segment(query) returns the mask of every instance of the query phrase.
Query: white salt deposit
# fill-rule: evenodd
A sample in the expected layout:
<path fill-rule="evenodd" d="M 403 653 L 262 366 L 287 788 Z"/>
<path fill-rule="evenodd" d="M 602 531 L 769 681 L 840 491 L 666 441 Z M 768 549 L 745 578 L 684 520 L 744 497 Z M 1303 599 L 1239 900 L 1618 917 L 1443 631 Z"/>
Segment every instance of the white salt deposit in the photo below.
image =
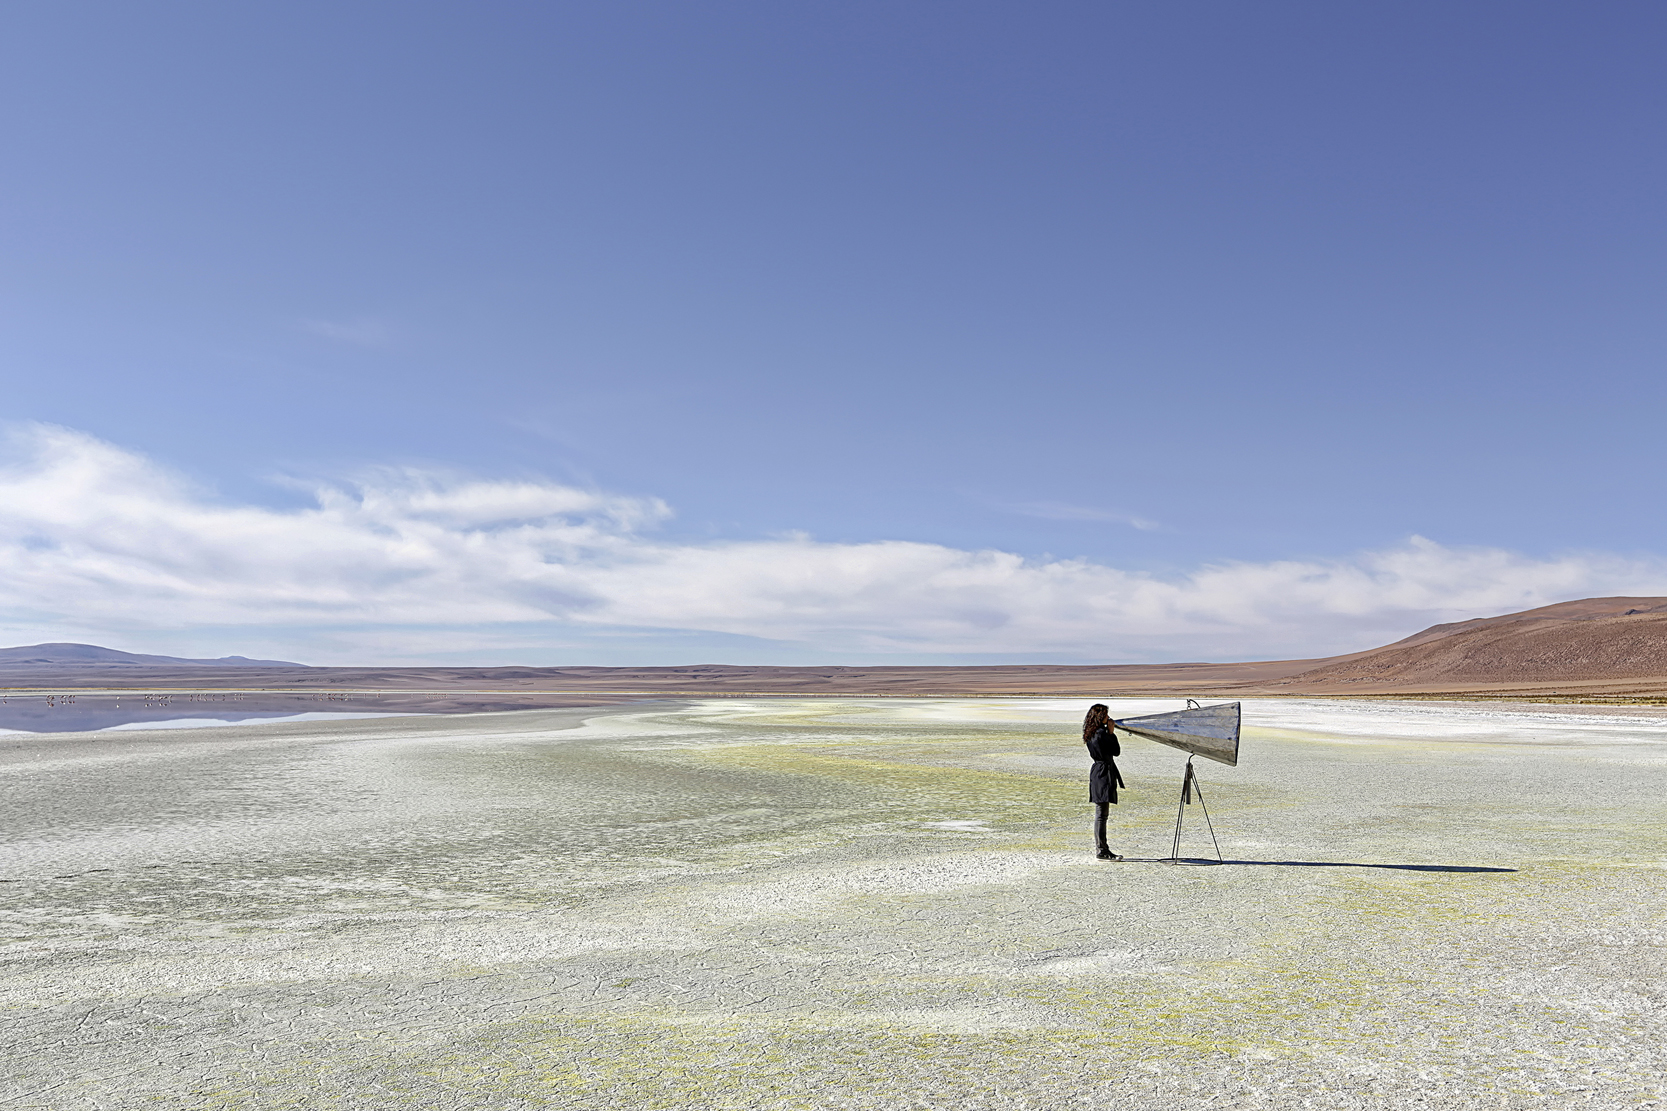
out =
<path fill-rule="evenodd" d="M 1090 857 L 1080 700 L 737 700 L 445 717 L 326 716 L 240 727 L 0 736 L 0 1042 L 0 1100 L 9 1110 L 112 1106 L 354 1109 L 562 1107 L 1072 1107 L 1550 1108 L 1654 1106 L 1667 1095 L 1667 722 L 1649 710 L 1264 699 L 1248 702 L 1241 765 L 1199 764 L 1227 865 L 1184 869 L 1143 861 L 1168 853 L 1183 755 L 1130 740 L 1112 841 L 1132 862 L 1105 864 Z M 1119 716 L 1180 708 L 1168 699 L 1112 701 Z M 1196 812 L 1183 851 L 1208 851 Z"/>

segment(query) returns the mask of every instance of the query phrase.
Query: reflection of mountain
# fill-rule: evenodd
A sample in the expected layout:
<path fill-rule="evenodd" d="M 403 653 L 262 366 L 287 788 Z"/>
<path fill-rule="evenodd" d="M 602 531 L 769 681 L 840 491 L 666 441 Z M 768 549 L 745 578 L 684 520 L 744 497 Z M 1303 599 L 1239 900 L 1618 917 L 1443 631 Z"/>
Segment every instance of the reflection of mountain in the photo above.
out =
<path fill-rule="evenodd" d="M 190 719 L 236 722 L 288 716 L 307 711 L 297 708 L 267 711 L 222 710 L 156 707 L 150 708 L 129 700 L 119 704 L 113 699 L 50 705 L 40 698 L 25 700 L 13 697 L 0 706 L 0 729 L 44 733 L 92 731 L 142 722 L 154 722 Z"/>
<path fill-rule="evenodd" d="M 101 657 L 38 663 L 40 649 L 110 650 L 58 645 L 0 650 L 0 685 L 82 691 L 98 688 L 248 691 L 325 699 L 350 697 L 409 700 L 410 712 L 441 712 L 612 703 L 635 699 L 751 694 L 792 696 L 1121 695 L 1387 694 L 1667 696 L 1667 598 L 1604 598 L 1569 602 L 1513 614 L 1437 626 L 1385 647 L 1333 658 L 1286 661 L 1085 666 L 1027 665 L 972 667 L 774 667 L 711 665 L 668 667 L 312 667 L 244 660 L 145 662 L 172 658 L 113 653 L 130 662 L 107 662 Z"/>
<path fill-rule="evenodd" d="M 148 723 L 196 721 L 242 723 L 293 717 L 304 714 L 435 714 L 503 711 L 575 705 L 575 699 L 560 696 L 447 694 L 438 696 L 405 694 L 275 693 L 168 694 L 152 688 L 147 692 L 115 693 L 35 694 L 6 693 L 0 700 L 0 730 L 46 733 L 84 732 Z"/>

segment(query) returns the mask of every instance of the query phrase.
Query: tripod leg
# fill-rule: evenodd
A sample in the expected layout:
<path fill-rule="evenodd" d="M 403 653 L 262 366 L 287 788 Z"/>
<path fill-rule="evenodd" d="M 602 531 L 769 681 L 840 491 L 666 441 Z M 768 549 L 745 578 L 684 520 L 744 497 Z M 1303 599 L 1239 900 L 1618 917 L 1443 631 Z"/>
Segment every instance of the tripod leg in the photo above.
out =
<path fill-rule="evenodd" d="M 1189 789 L 1192 781 L 1191 764 L 1190 759 L 1187 766 L 1187 772 L 1183 780 L 1182 790 L 1177 810 L 1177 819 L 1172 844 L 1171 860 L 1178 862 L 1184 815 L 1184 809 L 1189 801 Z"/>
<path fill-rule="evenodd" d="M 1218 842 L 1213 831 L 1213 823 L 1210 819 L 1201 786 L 1195 778 L 1193 785 L 1198 795 L 1198 800 L 1203 811 L 1213 844 L 1217 853 L 1218 863 L 1222 862 L 1222 857 Z"/>

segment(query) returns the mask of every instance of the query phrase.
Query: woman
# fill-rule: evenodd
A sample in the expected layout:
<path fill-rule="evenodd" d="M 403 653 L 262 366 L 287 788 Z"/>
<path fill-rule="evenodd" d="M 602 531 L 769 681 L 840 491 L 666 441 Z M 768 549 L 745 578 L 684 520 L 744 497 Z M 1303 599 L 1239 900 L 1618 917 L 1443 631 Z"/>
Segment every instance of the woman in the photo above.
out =
<path fill-rule="evenodd" d="M 1089 710 L 1083 724 L 1083 739 L 1093 763 L 1090 770 L 1089 797 L 1095 805 L 1094 833 L 1097 859 L 1118 861 L 1124 858 L 1109 849 L 1106 838 L 1106 827 L 1110 805 L 1117 803 L 1117 788 L 1124 785 L 1113 758 L 1120 755 L 1120 746 L 1114 732 L 1115 721 L 1110 720 L 1108 706 L 1095 703 Z"/>

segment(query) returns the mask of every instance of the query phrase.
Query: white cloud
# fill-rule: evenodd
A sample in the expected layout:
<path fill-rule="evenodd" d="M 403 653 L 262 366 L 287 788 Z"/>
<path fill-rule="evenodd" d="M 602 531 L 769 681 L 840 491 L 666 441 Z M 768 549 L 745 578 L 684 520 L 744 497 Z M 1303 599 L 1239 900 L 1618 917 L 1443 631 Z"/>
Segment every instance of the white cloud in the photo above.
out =
<path fill-rule="evenodd" d="M 1099 522 L 1121 524 L 1145 531 L 1155 531 L 1162 527 L 1159 523 L 1133 515 L 1054 501 L 1041 501 L 1015 504 L 1007 507 L 1013 512 L 1041 519 L 1069 521 Z"/>
<path fill-rule="evenodd" d="M 898 540 L 836 545 L 802 537 L 700 544 L 659 541 L 646 532 L 669 514 L 663 503 L 534 481 L 483 481 L 390 468 L 317 488 L 314 506 L 296 511 L 223 503 L 141 456 L 68 429 L 35 425 L 16 431 L 0 471 L 0 624 L 13 642 L 164 630 L 260 630 L 261 651 L 305 656 L 309 643 L 388 645 L 407 627 L 432 659 L 494 645 L 533 642 L 559 628 L 566 639 L 656 630 L 763 638 L 821 649 L 828 658 L 992 655 L 1115 660 L 1307 655 L 1371 646 L 1433 622 L 1509 611 L 1592 594 L 1667 594 L 1667 563 L 1590 552 L 1539 560 L 1500 550 L 1451 549 L 1424 539 L 1343 560 L 1216 564 L 1177 578 L 1162 578 L 1079 560 L 1040 560 Z"/>

